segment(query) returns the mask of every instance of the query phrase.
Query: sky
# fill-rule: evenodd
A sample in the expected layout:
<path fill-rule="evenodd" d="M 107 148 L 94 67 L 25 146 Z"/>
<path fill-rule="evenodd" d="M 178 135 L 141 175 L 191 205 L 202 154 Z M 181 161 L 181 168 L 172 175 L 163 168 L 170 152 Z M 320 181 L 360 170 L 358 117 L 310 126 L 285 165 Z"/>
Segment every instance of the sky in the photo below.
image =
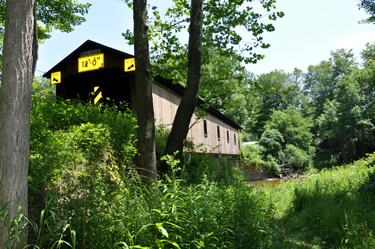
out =
<path fill-rule="evenodd" d="M 263 34 L 265 41 L 272 46 L 267 49 L 260 49 L 255 51 L 265 55 L 264 59 L 255 64 L 247 65 L 247 70 L 257 75 L 277 70 L 283 70 L 287 72 L 292 72 L 294 68 L 298 68 L 306 72 L 309 65 L 316 65 L 323 60 L 330 59 L 330 52 L 340 48 L 352 49 L 357 57 L 367 42 L 375 42 L 375 24 L 357 24 L 360 20 L 369 16 L 362 10 L 358 10 L 358 0 L 276 0 L 277 11 L 283 11 L 285 16 L 274 21 L 275 31 Z M 52 32 L 52 37 L 39 46 L 39 57 L 35 75 L 40 76 L 63 59 L 87 40 L 91 40 L 124 52 L 134 54 L 134 48 L 126 43 L 122 35 L 127 29 L 133 31 L 133 17 L 132 12 L 122 0 L 80 0 L 81 3 L 88 2 L 92 5 L 84 23 L 75 27 L 72 33 L 63 33 L 56 30 Z M 244 41 L 251 41 L 251 34 L 243 34 Z M 154 0 L 150 3 L 159 4 L 163 1 L 165 9 L 166 0 Z"/>

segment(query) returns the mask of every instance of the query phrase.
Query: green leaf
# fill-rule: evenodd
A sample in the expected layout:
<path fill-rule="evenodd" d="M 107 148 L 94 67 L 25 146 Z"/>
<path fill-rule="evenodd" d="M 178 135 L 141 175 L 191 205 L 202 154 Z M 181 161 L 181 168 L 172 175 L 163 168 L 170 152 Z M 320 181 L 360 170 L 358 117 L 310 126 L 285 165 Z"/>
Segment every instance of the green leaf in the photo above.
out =
<path fill-rule="evenodd" d="M 168 231 L 167 233 L 166 229 L 163 228 L 163 223 L 157 223 L 155 224 L 158 229 L 165 237 L 169 238 Z"/>
<path fill-rule="evenodd" d="M 176 248 L 180 248 L 178 244 L 176 242 L 169 240 L 160 240 L 160 242 L 166 242 L 176 247 Z"/>

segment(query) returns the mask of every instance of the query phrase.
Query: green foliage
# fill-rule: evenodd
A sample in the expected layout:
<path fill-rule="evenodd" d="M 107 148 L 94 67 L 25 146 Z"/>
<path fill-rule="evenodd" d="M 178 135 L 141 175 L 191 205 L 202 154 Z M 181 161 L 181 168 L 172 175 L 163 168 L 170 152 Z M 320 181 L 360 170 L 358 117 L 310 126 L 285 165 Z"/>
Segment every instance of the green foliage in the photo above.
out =
<path fill-rule="evenodd" d="M 76 235 L 75 231 L 70 229 L 70 234 L 72 242 L 71 244 L 64 240 L 63 237 L 66 236 L 66 231 L 71 225 L 66 224 L 59 236 L 55 233 L 59 228 L 57 220 L 55 219 L 54 212 L 48 209 L 51 202 L 51 199 L 47 205 L 47 209 L 42 211 L 40 217 L 39 226 L 33 221 L 26 216 L 22 214 L 22 208 L 18 202 L 18 214 L 14 217 L 9 217 L 9 213 L 7 210 L 7 204 L 0 208 L 0 220 L 6 228 L 8 233 L 7 238 L 4 240 L 0 238 L 6 249 L 19 248 L 18 245 L 22 236 L 29 235 L 29 243 L 31 238 L 35 239 L 34 243 L 27 245 L 25 248 L 31 247 L 36 248 L 44 248 L 49 245 L 51 249 L 55 248 L 61 248 L 61 244 L 65 244 L 71 248 L 75 249 L 75 243 Z M 31 225 L 31 229 L 29 229 Z"/>
<path fill-rule="evenodd" d="M 234 158 L 230 157 L 219 157 L 221 158 L 216 158 L 210 162 L 209 163 L 206 171 L 205 174 L 207 174 L 207 179 L 210 181 L 215 182 L 218 184 L 227 186 L 228 185 L 232 185 L 243 181 L 244 179 L 244 175 L 241 167 L 237 166 L 235 166 L 236 161 Z"/>
<path fill-rule="evenodd" d="M 186 182 L 194 184 L 197 184 L 201 182 L 207 173 L 208 167 L 212 160 L 212 156 L 209 154 L 205 152 L 201 153 L 188 153 L 190 152 L 183 154 L 182 161 L 182 167 L 181 178 L 185 180 Z"/>
<path fill-rule="evenodd" d="M 159 125 L 155 127 L 155 151 L 156 151 L 157 167 L 159 172 L 161 169 L 161 165 L 162 163 L 160 159 L 164 155 L 165 149 L 170 132 L 170 130 L 164 125 Z"/>
<path fill-rule="evenodd" d="M 287 231 L 286 237 L 295 245 L 291 248 L 374 248 L 375 242 L 372 232 L 375 227 L 375 221 L 373 218 L 374 202 L 372 193 L 365 191 L 358 191 L 359 188 L 368 182 L 368 173 L 373 173 L 373 168 L 367 167 L 374 164 L 375 154 L 371 154 L 369 158 L 363 159 L 352 164 L 339 167 L 334 167 L 328 170 L 323 170 L 318 174 L 312 177 L 298 180 L 289 181 L 273 189 L 269 188 L 260 188 L 255 191 L 254 195 L 265 195 L 276 208 L 276 214 L 285 231 Z"/>
<path fill-rule="evenodd" d="M 311 146 L 313 135 L 310 131 L 313 124 L 310 120 L 303 117 L 300 110 L 296 109 L 292 106 L 288 106 L 287 110 L 281 111 L 274 111 L 270 117 L 270 119 L 265 126 L 265 129 L 268 130 L 274 129 L 279 131 L 283 137 L 282 148 L 285 148 L 286 144 L 290 144 L 296 146 L 304 151 L 309 152 L 314 149 L 309 147 Z"/>
<path fill-rule="evenodd" d="M 74 30 L 73 27 L 81 24 L 86 20 L 83 16 L 88 13 L 91 4 L 87 3 L 80 3 L 74 0 L 37 0 L 36 5 L 37 25 L 38 39 L 39 43 L 43 43 L 47 39 L 51 38 L 51 32 L 55 29 L 59 30 L 62 32 L 70 32 Z M 4 36 L 5 32 L 6 6 L 6 1 L 0 1 L 0 70 L 2 67 L 2 60 Z M 1 75 L 1 69 L 0 72 Z"/>
<path fill-rule="evenodd" d="M 274 26 L 270 23 L 265 23 L 261 18 L 266 15 L 270 21 L 274 21 L 279 17 L 283 17 L 285 13 L 276 11 L 275 0 L 262 1 L 262 6 L 256 6 L 266 12 L 265 15 L 254 12 L 255 8 L 250 6 L 242 1 L 233 0 L 219 2 L 215 1 L 211 1 L 206 4 L 204 10 L 203 30 L 204 40 L 204 46 L 213 48 L 217 48 L 224 54 L 231 54 L 234 50 L 234 45 L 242 44 L 240 53 L 246 53 L 245 59 L 238 55 L 234 59 L 238 61 L 242 61 L 254 63 L 265 56 L 258 54 L 253 51 L 254 47 L 268 48 L 271 45 L 264 43 L 262 36 L 264 31 L 274 31 Z M 156 72 L 170 76 L 165 78 L 173 78 L 173 72 L 187 66 L 186 45 L 179 40 L 178 33 L 185 30 L 190 20 L 190 4 L 185 0 L 174 0 L 172 6 L 168 7 L 163 21 L 156 5 L 152 7 L 153 12 L 153 17 L 149 17 L 151 24 L 149 31 L 152 42 L 151 53 L 153 56 L 152 60 L 157 62 L 161 65 L 170 65 L 162 70 L 155 68 Z M 254 43 L 244 43 L 240 34 L 236 27 L 241 27 L 244 31 L 252 33 L 254 39 Z M 128 30 L 124 35 L 131 45 L 134 42 L 132 33 Z M 253 1 L 246 0 L 247 4 Z M 131 2 L 127 0 L 124 2 L 128 3 Z"/>
<path fill-rule="evenodd" d="M 372 24 L 375 23 L 375 4 L 373 1 L 369 0 L 361 0 L 358 4 L 359 9 L 364 9 L 366 13 L 371 15 L 370 17 L 362 20 L 358 23 Z"/>
<path fill-rule="evenodd" d="M 375 196 L 375 175 L 373 171 L 371 173 L 371 170 L 368 174 L 368 178 L 364 183 L 358 190 L 358 191 L 367 192 L 369 193 L 369 195 Z"/>
<path fill-rule="evenodd" d="M 273 129 L 269 130 L 266 130 L 262 135 L 260 140 L 259 141 L 259 145 L 260 145 L 265 148 L 265 156 L 270 155 L 274 157 L 275 158 L 277 158 L 278 154 L 282 151 L 282 144 L 284 141 L 282 134 L 277 130 Z"/>
<path fill-rule="evenodd" d="M 270 174 L 277 175 L 280 171 L 280 166 L 277 161 L 278 161 L 276 157 L 275 159 L 271 154 L 268 154 L 266 158 L 266 161 L 265 166 L 267 170 L 267 172 L 272 173 Z"/>
<path fill-rule="evenodd" d="M 320 149 L 317 156 L 319 161 L 326 161 L 331 159 L 332 155 L 337 158 L 336 164 L 348 163 L 359 158 L 365 154 L 374 151 L 373 143 L 374 137 L 373 131 L 374 129 L 374 119 L 371 113 L 373 109 L 369 99 L 373 97 L 373 88 L 368 80 L 372 71 L 371 66 L 363 70 L 354 72 L 354 74 L 346 76 L 336 84 L 336 88 L 334 92 L 335 99 L 331 101 L 327 101 L 324 105 L 324 112 L 318 117 L 317 122 L 319 127 L 318 134 L 318 145 Z"/>
<path fill-rule="evenodd" d="M 202 248 L 249 247 L 258 248 L 262 246 L 272 248 L 277 245 L 282 249 L 283 241 L 275 237 L 273 230 L 274 226 L 272 206 L 263 206 L 262 198 L 254 199 L 249 194 L 249 188 L 242 184 L 239 171 L 232 168 L 232 162 L 227 158 L 221 158 L 212 163 L 212 158 L 208 153 L 196 154 L 187 154 L 185 160 L 192 166 L 194 159 L 204 170 L 200 177 L 201 181 L 195 185 L 170 177 L 165 183 L 159 182 L 147 189 L 142 187 L 135 171 L 132 167 L 133 147 L 133 135 L 127 134 L 134 132 L 135 122 L 131 113 L 120 113 L 109 107 L 99 110 L 97 106 L 86 105 L 80 102 L 68 101 L 56 101 L 47 97 L 40 99 L 34 99 L 32 117 L 32 141 L 30 163 L 30 189 L 31 197 L 37 192 L 43 192 L 45 197 L 54 196 L 48 204 L 51 212 L 42 212 L 40 225 L 46 219 L 54 218 L 58 223 L 46 230 L 40 232 L 44 247 L 50 248 L 62 233 L 57 232 L 64 228 L 67 221 L 77 233 L 75 237 L 61 237 L 65 242 L 80 248 L 113 248 L 117 246 L 125 248 Z M 117 125 L 115 120 L 122 124 L 121 135 L 115 132 Z M 169 163 L 175 164 L 173 158 L 168 158 Z M 188 168 L 187 164 L 182 164 L 185 168 L 182 173 Z M 161 129 L 160 134 L 165 135 L 165 130 Z"/>
<path fill-rule="evenodd" d="M 87 14 L 91 4 L 87 3 L 83 4 L 76 1 L 70 0 L 62 0 L 58 1 L 50 0 L 37 0 L 37 9 L 38 31 L 38 38 L 41 43 L 52 36 L 50 34 L 54 28 L 63 32 L 69 32 L 73 31 L 73 26 L 79 25 L 85 21 L 83 15 Z"/>
<path fill-rule="evenodd" d="M 242 130 L 239 134 L 240 137 L 239 138 L 240 141 L 245 142 L 258 141 L 259 139 L 257 135 L 253 133 Z"/>
<path fill-rule="evenodd" d="M 306 100 L 305 96 L 303 95 L 301 86 L 304 75 L 301 70 L 295 68 L 293 73 L 286 73 L 280 70 L 276 70 L 269 73 L 263 74 L 257 77 L 255 85 L 259 92 L 258 94 L 260 98 L 257 115 L 252 117 L 256 123 L 252 132 L 254 132 L 260 137 L 265 130 L 264 126 L 269 121 L 270 117 L 274 111 L 285 111 L 289 105 L 299 109 Z"/>
<path fill-rule="evenodd" d="M 98 183 L 90 179 L 101 179 L 102 174 L 107 175 L 102 180 L 112 186 L 118 181 L 120 174 L 124 175 L 127 166 L 134 160 L 135 150 L 136 119 L 130 111 L 120 112 L 114 107 L 104 106 L 100 107 L 78 101 L 66 101 L 56 100 L 48 95 L 40 98 L 33 98 L 32 104 L 31 121 L 30 152 L 29 181 L 29 189 L 33 194 L 30 201 L 39 194 L 48 195 L 49 191 L 59 189 L 58 195 L 63 193 L 72 196 L 80 196 L 83 190 L 77 186 L 91 187 Z M 40 96 L 37 90 L 33 96 Z"/>
<path fill-rule="evenodd" d="M 266 150 L 261 146 L 257 144 L 252 145 L 242 146 L 239 151 L 239 157 L 241 162 L 252 167 L 257 168 L 258 168 L 264 164 L 265 164 L 265 162 L 262 157 L 262 153 Z"/>
<path fill-rule="evenodd" d="M 373 206 L 367 196 L 360 194 L 355 194 L 356 189 L 363 184 L 365 178 L 366 166 L 364 160 L 346 168 L 336 168 L 330 171 L 322 172 L 318 179 L 313 179 L 306 184 L 299 184 L 295 189 L 295 196 L 293 200 L 293 207 L 289 217 L 294 216 L 291 221 L 297 230 L 305 227 L 309 232 L 304 233 L 305 239 L 313 241 L 320 244 L 328 244 L 333 247 L 337 247 L 356 248 L 356 247 L 369 248 L 373 247 L 375 242 L 370 236 L 370 230 L 375 224 L 370 214 Z M 319 238 L 318 241 L 312 237 Z"/>
<path fill-rule="evenodd" d="M 47 98 L 51 99 L 51 100 L 55 99 L 56 87 L 56 85 L 53 85 L 51 84 L 49 79 L 41 77 L 34 77 L 33 81 L 32 96 L 32 100 L 35 101 L 41 100 Z"/>
<path fill-rule="evenodd" d="M 234 59 L 237 54 L 229 55 L 222 55 L 219 50 L 209 49 L 205 51 L 206 55 L 202 69 L 202 88 L 200 94 L 201 98 L 211 106 L 230 118 L 245 129 L 248 130 L 254 125 L 254 119 L 259 107 L 260 97 L 255 91 L 254 83 L 255 85 L 254 75 L 246 71 L 242 64 Z"/>
<path fill-rule="evenodd" d="M 310 159 L 307 153 L 303 150 L 293 145 L 289 144 L 287 144 L 285 149 L 283 150 L 282 155 L 279 156 L 281 162 L 286 166 L 291 167 L 296 169 L 303 168 L 308 168 Z"/>
<path fill-rule="evenodd" d="M 360 56 L 363 61 L 363 64 L 366 68 L 366 66 L 370 66 L 371 62 L 375 60 L 375 44 L 373 43 L 366 43 L 365 48 L 360 52 Z"/>
<path fill-rule="evenodd" d="M 334 98 L 334 91 L 336 87 L 337 82 L 341 80 L 344 75 L 348 75 L 352 72 L 357 69 L 357 64 L 352 50 L 339 49 L 331 52 L 331 58 L 328 60 L 324 60 L 315 66 L 312 65 L 308 67 L 308 71 L 305 78 L 304 83 L 304 90 L 310 99 L 310 104 L 314 109 L 314 118 L 316 118 L 323 113 L 324 105 L 327 100 L 332 101 Z"/>
<path fill-rule="evenodd" d="M 284 242 L 276 237 L 274 232 L 273 207 L 266 205 L 261 197 L 255 199 L 249 195 L 251 190 L 242 183 L 243 178 L 240 169 L 233 168 L 231 159 L 226 158 L 214 159 L 207 153 L 186 153 L 181 165 L 183 167 L 181 174 L 183 179 L 192 179 L 196 184 L 172 177 L 163 182 L 158 182 L 146 189 L 141 184 L 133 163 L 134 153 L 134 136 L 136 124 L 134 116 L 129 112 L 121 113 L 114 107 L 105 106 L 99 107 L 77 101 L 67 101 L 55 100 L 47 95 L 33 99 L 29 181 L 31 206 L 39 205 L 45 200 L 51 200 L 46 205 L 50 211 L 40 213 L 40 226 L 33 225 L 40 237 L 38 244 L 48 248 L 54 247 L 57 238 L 78 248 L 113 248 L 117 246 L 124 248 L 243 248 L 276 247 L 283 248 Z M 167 132 L 164 127 L 160 127 L 159 148 L 163 147 L 163 140 Z M 77 233 L 74 237 L 65 235 L 66 224 Z M 167 157 L 168 164 L 177 165 L 173 157 Z M 35 96 L 41 96 L 36 89 Z M 48 230 L 44 224 L 49 224 Z M 37 212 L 31 209 L 32 214 Z M 55 220 L 58 224 L 52 225 Z"/>
<path fill-rule="evenodd" d="M 7 229 L 7 233 L 6 238 L 0 238 L 1 244 L 2 244 L 8 249 L 17 247 L 17 245 L 20 241 L 20 237 L 23 236 L 26 238 L 27 223 L 27 219 L 26 218 L 22 213 L 22 208 L 18 201 L 18 212 L 16 216 L 14 217 L 9 217 L 9 213 L 6 208 L 8 204 L 6 204 L 2 207 L 0 209 L 0 219 L 3 224 L 5 229 Z"/>

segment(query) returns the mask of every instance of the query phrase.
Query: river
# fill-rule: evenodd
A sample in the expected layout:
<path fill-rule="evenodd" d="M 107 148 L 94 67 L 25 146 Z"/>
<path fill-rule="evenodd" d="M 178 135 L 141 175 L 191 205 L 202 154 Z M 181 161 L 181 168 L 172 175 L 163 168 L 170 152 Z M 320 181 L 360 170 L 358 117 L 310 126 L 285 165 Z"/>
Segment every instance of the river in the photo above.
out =
<path fill-rule="evenodd" d="M 257 187 L 258 186 L 268 186 L 274 188 L 281 184 L 282 184 L 288 181 L 297 179 L 299 178 L 292 178 L 288 179 L 277 179 L 261 180 L 249 181 L 249 185 Z"/>

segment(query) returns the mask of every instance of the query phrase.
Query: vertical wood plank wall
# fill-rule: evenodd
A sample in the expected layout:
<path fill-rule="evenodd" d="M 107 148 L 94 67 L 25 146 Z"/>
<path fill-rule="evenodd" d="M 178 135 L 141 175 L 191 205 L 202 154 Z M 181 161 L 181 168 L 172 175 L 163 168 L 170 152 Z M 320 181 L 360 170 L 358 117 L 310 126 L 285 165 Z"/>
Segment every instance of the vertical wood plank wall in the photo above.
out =
<path fill-rule="evenodd" d="M 201 149 L 205 150 L 210 153 L 228 155 L 238 155 L 239 148 L 238 131 L 213 115 L 208 115 L 203 119 L 206 120 L 207 128 L 207 137 L 204 136 L 204 121 L 201 119 L 196 122 L 196 117 L 194 114 L 189 125 L 194 125 L 189 131 L 187 137 L 194 142 L 195 145 L 202 145 L 197 152 Z M 169 129 L 171 128 L 179 104 L 182 98 L 154 83 L 152 85 L 155 120 L 156 125 L 163 124 Z M 219 126 L 220 132 L 220 141 L 218 138 L 217 126 Z M 229 143 L 228 140 L 227 131 L 229 135 Z"/>

